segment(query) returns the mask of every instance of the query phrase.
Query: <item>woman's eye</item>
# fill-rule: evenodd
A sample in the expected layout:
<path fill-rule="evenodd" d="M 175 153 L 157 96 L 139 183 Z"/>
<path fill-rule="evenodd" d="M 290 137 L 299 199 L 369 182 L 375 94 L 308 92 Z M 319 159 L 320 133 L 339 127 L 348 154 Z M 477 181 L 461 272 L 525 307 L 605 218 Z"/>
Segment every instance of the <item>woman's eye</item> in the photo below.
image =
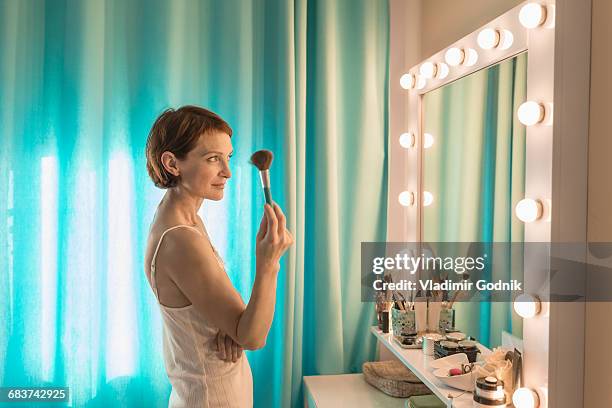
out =
<path fill-rule="evenodd" d="M 207 161 L 212 162 L 217 162 L 221 160 L 222 160 L 220 155 L 219 157 L 218 155 L 216 156 L 212 156 L 208 158 L 207 157 Z M 232 156 L 227 156 L 227 161 L 229 162 Z"/>

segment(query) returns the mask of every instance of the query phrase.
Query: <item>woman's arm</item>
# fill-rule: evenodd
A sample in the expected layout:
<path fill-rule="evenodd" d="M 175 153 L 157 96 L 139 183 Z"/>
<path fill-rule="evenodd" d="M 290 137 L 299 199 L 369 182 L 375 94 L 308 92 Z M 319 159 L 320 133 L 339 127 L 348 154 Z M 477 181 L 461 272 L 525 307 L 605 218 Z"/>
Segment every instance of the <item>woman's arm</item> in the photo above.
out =
<path fill-rule="evenodd" d="M 276 294 L 277 273 L 280 267 L 279 262 L 280 258 L 293 242 L 293 238 L 286 228 L 285 216 L 275 203 L 274 208 L 266 204 L 264 208 L 264 214 L 256 240 L 256 276 L 250 300 L 246 306 L 232 285 L 227 275 L 218 264 L 211 246 L 205 238 L 187 229 L 177 229 L 168 234 L 161 257 L 165 269 L 173 281 L 199 312 L 210 322 L 231 337 L 246 349 L 257 349 L 263 347 L 273 319 Z"/>

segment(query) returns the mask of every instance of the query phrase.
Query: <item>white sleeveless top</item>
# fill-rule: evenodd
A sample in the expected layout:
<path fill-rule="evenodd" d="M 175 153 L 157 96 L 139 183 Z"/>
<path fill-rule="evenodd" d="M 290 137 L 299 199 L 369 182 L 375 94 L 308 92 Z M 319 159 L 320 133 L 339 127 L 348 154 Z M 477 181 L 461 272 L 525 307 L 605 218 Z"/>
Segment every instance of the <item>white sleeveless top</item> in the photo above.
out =
<path fill-rule="evenodd" d="M 151 284 L 159 305 L 163 321 L 163 353 L 166 370 L 172 389 L 168 406 L 172 408 L 183 408 L 202 407 L 215 408 L 220 407 L 235 408 L 252 407 L 253 401 L 252 373 L 245 352 L 235 363 L 222 360 L 217 356 L 216 339 L 218 328 L 214 327 L 201 316 L 192 305 L 179 308 L 168 307 L 160 304 L 155 277 L 156 257 L 164 236 L 171 230 L 182 227 L 194 230 L 201 235 L 197 228 L 187 225 L 177 225 L 164 231 L 159 240 L 151 262 Z M 213 251 L 221 267 L 225 270 L 224 264 L 213 246 Z"/>

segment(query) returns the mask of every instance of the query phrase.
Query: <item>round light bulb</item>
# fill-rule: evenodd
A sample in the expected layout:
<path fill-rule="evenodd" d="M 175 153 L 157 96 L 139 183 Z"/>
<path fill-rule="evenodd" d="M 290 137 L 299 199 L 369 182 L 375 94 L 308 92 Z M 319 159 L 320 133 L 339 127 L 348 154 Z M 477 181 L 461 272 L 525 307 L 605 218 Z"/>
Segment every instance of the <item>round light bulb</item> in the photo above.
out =
<path fill-rule="evenodd" d="M 402 133 L 399 138 L 399 142 L 402 147 L 405 148 L 409 148 L 414 147 L 415 143 L 415 137 L 413 133 L 412 132 L 408 132 L 406 133 Z"/>
<path fill-rule="evenodd" d="M 462 64 L 465 58 L 465 52 L 461 49 L 456 47 L 452 47 L 447 50 L 445 54 L 445 60 L 448 65 L 453 67 Z"/>
<path fill-rule="evenodd" d="M 437 66 L 434 62 L 427 61 L 420 66 L 419 71 L 422 76 L 427 79 L 433 79 L 436 74 L 437 70 Z"/>
<path fill-rule="evenodd" d="M 478 54 L 476 50 L 472 48 L 468 48 L 466 52 L 467 54 L 466 61 L 465 59 L 464 64 L 467 66 L 471 66 L 475 65 L 478 60 Z"/>
<path fill-rule="evenodd" d="M 545 112 L 544 106 L 538 102 L 532 101 L 527 101 L 520 105 L 517 113 L 520 122 L 527 126 L 531 126 L 541 122 L 544 118 Z"/>
<path fill-rule="evenodd" d="M 436 77 L 439 79 L 444 79 L 448 76 L 449 72 L 449 68 L 447 64 L 445 63 L 439 63 Z"/>
<path fill-rule="evenodd" d="M 420 75 L 418 77 L 417 75 L 416 85 L 416 89 L 421 90 L 425 88 L 426 84 L 426 78 Z"/>
<path fill-rule="evenodd" d="M 501 31 L 501 35 L 499 47 L 500 49 L 505 50 L 509 49 L 513 44 L 514 40 L 514 37 L 511 31 L 505 29 Z"/>
<path fill-rule="evenodd" d="M 529 223 L 537 220 L 542 217 L 543 209 L 542 201 L 526 198 L 517 203 L 515 208 L 515 212 L 518 218 L 525 223 Z"/>
<path fill-rule="evenodd" d="M 489 28 L 487 28 L 480 31 L 477 37 L 477 42 L 480 47 L 487 50 L 497 47 L 500 41 L 500 35 L 499 31 Z"/>
<path fill-rule="evenodd" d="M 434 142 L 434 136 L 429 133 L 424 133 L 423 146 L 423 148 L 427 149 L 433 146 Z"/>
<path fill-rule="evenodd" d="M 400 86 L 404 89 L 413 89 L 416 83 L 416 79 L 414 74 L 410 73 L 405 73 L 407 74 L 402 75 L 400 79 Z"/>
<path fill-rule="evenodd" d="M 539 405 L 539 398 L 536 392 L 528 388 L 519 388 L 513 393 L 512 400 L 513 403 L 516 408 L 537 408 Z"/>
<path fill-rule="evenodd" d="M 432 193 L 428 192 L 429 191 L 424 191 L 423 194 L 423 206 L 427 207 L 428 206 L 432 204 L 433 202 L 434 197 L 433 197 Z"/>
<path fill-rule="evenodd" d="M 540 312 L 541 308 L 541 303 L 539 299 L 535 296 L 527 294 L 522 294 L 517 296 L 514 302 L 514 309 L 516 313 L 520 316 L 524 318 L 532 318 Z"/>
<path fill-rule="evenodd" d="M 399 194 L 398 199 L 399 203 L 403 206 L 409 206 L 413 204 L 414 202 L 414 195 L 412 192 L 404 191 Z"/>
<path fill-rule="evenodd" d="M 535 3 L 528 3 L 522 7 L 519 13 L 519 20 L 522 25 L 526 28 L 531 29 L 535 28 L 543 24 L 546 19 L 546 9 L 542 5 Z"/>

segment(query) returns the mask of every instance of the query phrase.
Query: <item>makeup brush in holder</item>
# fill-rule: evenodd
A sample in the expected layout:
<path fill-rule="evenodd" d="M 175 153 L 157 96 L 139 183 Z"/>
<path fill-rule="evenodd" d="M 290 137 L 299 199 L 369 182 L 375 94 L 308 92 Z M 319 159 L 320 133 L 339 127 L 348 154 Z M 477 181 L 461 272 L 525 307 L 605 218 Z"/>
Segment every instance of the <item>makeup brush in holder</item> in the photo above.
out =
<path fill-rule="evenodd" d="M 251 164 L 257 167 L 260 173 L 261 182 L 264 193 L 266 203 L 272 206 L 272 199 L 270 187 L 270 174 L 269 170 L 273 159 L 273 155 L 271 151 L 267 150 L 259 150 L 252 154 L 250 160 Z"/>

